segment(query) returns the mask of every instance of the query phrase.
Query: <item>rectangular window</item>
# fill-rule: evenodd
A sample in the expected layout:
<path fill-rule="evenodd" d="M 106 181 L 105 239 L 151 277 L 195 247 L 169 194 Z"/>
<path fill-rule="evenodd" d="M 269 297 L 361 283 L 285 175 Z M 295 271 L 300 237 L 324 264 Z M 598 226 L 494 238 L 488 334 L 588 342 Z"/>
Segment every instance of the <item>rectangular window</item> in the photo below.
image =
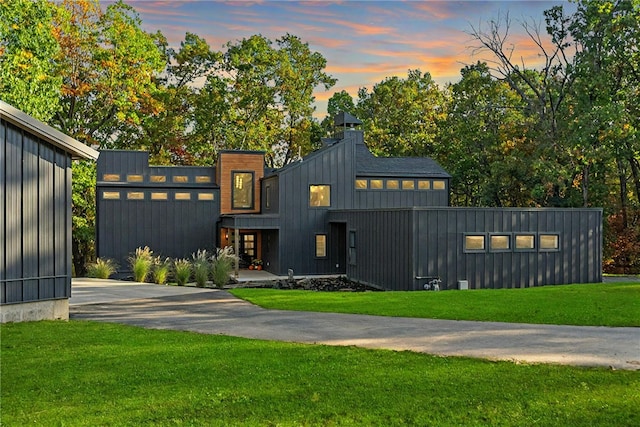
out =
<path fill-rule="evenodd" d="M 233 190 L 232 199 L 232 209 L 253 209 L 254 205 L 254 172 L 232 172 L 232 186 Z"/>
<path fill-rule="evenodd" d="M 120 199 L 120 192 L 118 191 L 104 191 L 102 194 L 103 199 L 111 200 L 115 200 Z"/>
<path fill-rule="evenodd" d="M 155 183 L 162 183 L 166 182 L 166 176 L 162 175 L 151 175 L 150 178 L 150 182 Z"/>
<path fill-rule="evenodd" d="M 418 189 L 423 190 L 428 190 L 431 188 L 431 184 L 430 181 L 426 180 L 419 180 L 418 183 Z"/>
<path fill-rule="evenodd" d="M 172 178 L 172 182 L 177 183 L 188 183 L 188 176 L 173 176 Z"/>
<path fill-rule="evenodd" d="M 411 190 L 415 189 L 415 182 L 412 180 L 403 180 L 402 183 L 402 189 L 405 190 Z"/>
<path fill-rule="evenodd" d="M 432 188 L 435 190 L 445 190 L 446 188 L 446 182 L 443 180 L 434 180 L 432 184 Z"/>
<path fill-rule="evenodd" d="M 214 194 L 212 193 L 211 193 L 202 192 L 198 193 L 198 200 L 203 201 L 213 201 L 214 199 Z"/>
<path fill-rule="evenodd" d="M 373 189 L 382 189 L 383 187 L 383 181 L 379 179 L 372 179 L 370 182 L 370 188 Z"/>
<path fill-rule="evenodd" d="M 555 251 L 559 250 L 559 235 L 555 234 L 541 234 L 539 237 L 539 246 L 540 250 Z"/>
<path fill-rule="evenodd" d="M 127 176 L 127 181 L 130 182 L 143 182 L 143 175 L 137 174 L 130 174 L 128 175 Z"/>
<path fill-rule="evenodd" d="M 323 234 L 317 234 L 315 237 L 315 256 L 319 258 L 323 258 L 326 257 L 327 240 L 327 236 Z"/>
<path fill-rule="evenodd" d="M 132 200 L 144 200 L 144 192 L 135 192 L 131 191 L 127 193 L 127 199 Z"/>
<path fill-rule="evenodd" d="M 151 195 L 151 200 L 167 200 L 168 198 L 168 194 L 165 192 L 152 192 Z"/>
<path fill-rule="evenodd" d="M 209 176 L 196 176 L 195 178 L 195 182 L 198 183 L 211 183 L 211 177 Z"/>
<path fill-rule="evenodd" d="M 510 235 L 490 235 L 490 251 L 506 251 L 510 250 Z"/>
<path fill-rule="evenodd" d="M 187 192 L 176 192 L 174 198 L 176 200 L 190 200 L 191 198 L 191 194 Z"/>
<path fill-rule="evenodd" d="M 267 185 L 265 189 L 265 207 L 268 209 L 270 209 L 271 205 L 271 186 L 269 185 Z"/>
<path fill-rule="evenodd" d="M 120 175 L 118 174 L 104 174 L 103 177 L 103 181 L 112 182 L 116 182 L 120 181 Z"/>
<path fill-rule="evenodd" d="M 528 234 L 520 234 L 515 236 L 515 250 L 535 250 L 535 240 L 534 235 Z"/>
<path fill-rule="evenodd" d="M 399 188 L 399 184 L 398 180 L 387 180 L 386 183 L 386 188 L 389 189 L 397 189 Z"/>
<path fill-rule="evenodd" d="M 330 194 L 330 185 L 310 185 L 309 190 L 309 206 L 314 207 L 328 207 L 331 205 Z"/>
<path fill-rule="evenodd" d="M 465 241 L 464 250 L 468 252 L 476 252 L 480 251 L 485 252 L 485 235 L 465 235 Z"/>
<path fill-rule="evenodd" d="M 367 189 L 368 187 L 368 181 L 365 179 L 356 179 L 355 182 L 355 188 L 358 189 Z"/>

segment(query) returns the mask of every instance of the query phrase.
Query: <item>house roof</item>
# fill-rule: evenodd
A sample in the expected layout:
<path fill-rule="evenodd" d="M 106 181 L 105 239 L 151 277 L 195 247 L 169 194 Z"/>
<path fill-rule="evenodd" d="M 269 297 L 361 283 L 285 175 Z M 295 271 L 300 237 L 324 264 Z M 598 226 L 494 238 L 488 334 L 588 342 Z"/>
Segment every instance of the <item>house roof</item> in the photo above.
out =
<path fill-rule="evenodd" d="M 95 160 L 99 157 L 99 152 L 90 147 L 30 116 L 18 109 L 0 100 L 0 117 L 5 120 L 21 128 L 29 131 L 40 138 L 65 151 L 71 154 L 73 159 L 91 159 Z"/>
<path fill-rule="evenodd" d="M 356 149 L 356 174 L 362 176 L 394 176 L 403 177 L 422 176 L 446 178 L 451 177 L 437 162 L 430 158 L 426 157 L 387 157 L 383 158 L 374 156 L 364 144 L 357 144 Z"/>

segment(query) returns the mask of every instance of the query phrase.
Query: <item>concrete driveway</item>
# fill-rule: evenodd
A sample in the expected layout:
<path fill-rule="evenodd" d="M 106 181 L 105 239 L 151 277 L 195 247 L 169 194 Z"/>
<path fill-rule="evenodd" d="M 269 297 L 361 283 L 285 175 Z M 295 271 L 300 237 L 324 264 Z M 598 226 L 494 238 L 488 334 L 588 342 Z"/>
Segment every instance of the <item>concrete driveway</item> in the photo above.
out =
<path fill-rule="evenodd" d="M 70 301 L 70 318 L 76 320 L 90 320 L 128 324 L 147 328 L 180 330 L 261 339 L 315 344 L 338 345 L 413 351 L 446 356 L 460 356 L 534 363 L 550 363 L 585 366 L 596 366 L 634 370 L 640 369 L 640 328 L 583 327 L 399 318 L 377 316 L 266 310 L 234 297 L 226 291 L 185 287 L 165 286 L 95 279 L 73 279 L 73 295 Z"/>

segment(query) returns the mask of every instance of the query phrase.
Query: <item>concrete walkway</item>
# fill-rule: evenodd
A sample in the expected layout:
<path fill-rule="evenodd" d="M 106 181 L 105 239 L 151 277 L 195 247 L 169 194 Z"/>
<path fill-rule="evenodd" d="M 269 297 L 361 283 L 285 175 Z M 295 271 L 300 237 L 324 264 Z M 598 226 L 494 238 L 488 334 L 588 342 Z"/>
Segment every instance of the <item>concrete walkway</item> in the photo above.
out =
<path fill-rule="evenodd" d="M 363 347 L 414 351 L 447 356 L 465 356 L 498 360 L 608 367 L 635 370 L 640 369 L 640 328 L 619 328 L 540 325 L 402 318 L 361 315 L 266 310 L 234 297 L 226 291 L 196 288 L 139 284 L 108 280 L 74 279 L 70 309 L 71 319 L 113 322 L 158 329 L 169 329 L 235 336 L 257 339 L 332 345 L 351 345 Z"/>

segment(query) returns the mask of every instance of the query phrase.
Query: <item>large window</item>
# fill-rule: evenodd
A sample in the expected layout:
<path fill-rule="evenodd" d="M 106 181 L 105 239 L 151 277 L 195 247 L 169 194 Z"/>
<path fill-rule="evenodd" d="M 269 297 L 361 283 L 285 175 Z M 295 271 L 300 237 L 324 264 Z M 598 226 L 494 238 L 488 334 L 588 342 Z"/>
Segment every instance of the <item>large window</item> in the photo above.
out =
<path fill-rule="evenodd" d="M 474 252 L 485 251 L 485 235 L 465 235 L 464 246 L 465 252 Z"/>
<path fill-rule="evenodd" d="M 328 207 L 331 205 L 330 196 L 330 185 L 310 185 L 310 192 L 309 205 L 312 207 Z"/>
<path fill-rule="evenodd" d="M 323 258 L 326 257 L 327 253 L 327 236 L 324 234 L 317 234 L 315 237 L 315 256 L 319 258 Z"/>
<path fill-rule="evenodd" d="M 233 187 L 232 202 L 232 209 L 253 209 L 254 195 L 254 172 L 232 172 L 232 183 Z"/>
<path fill-rule="evenodd" d="M 540 242 L 540 250 L 552 251 L 559 250 L 559 235 L 555 234 L 542 234 L 539 236 Z"/>

